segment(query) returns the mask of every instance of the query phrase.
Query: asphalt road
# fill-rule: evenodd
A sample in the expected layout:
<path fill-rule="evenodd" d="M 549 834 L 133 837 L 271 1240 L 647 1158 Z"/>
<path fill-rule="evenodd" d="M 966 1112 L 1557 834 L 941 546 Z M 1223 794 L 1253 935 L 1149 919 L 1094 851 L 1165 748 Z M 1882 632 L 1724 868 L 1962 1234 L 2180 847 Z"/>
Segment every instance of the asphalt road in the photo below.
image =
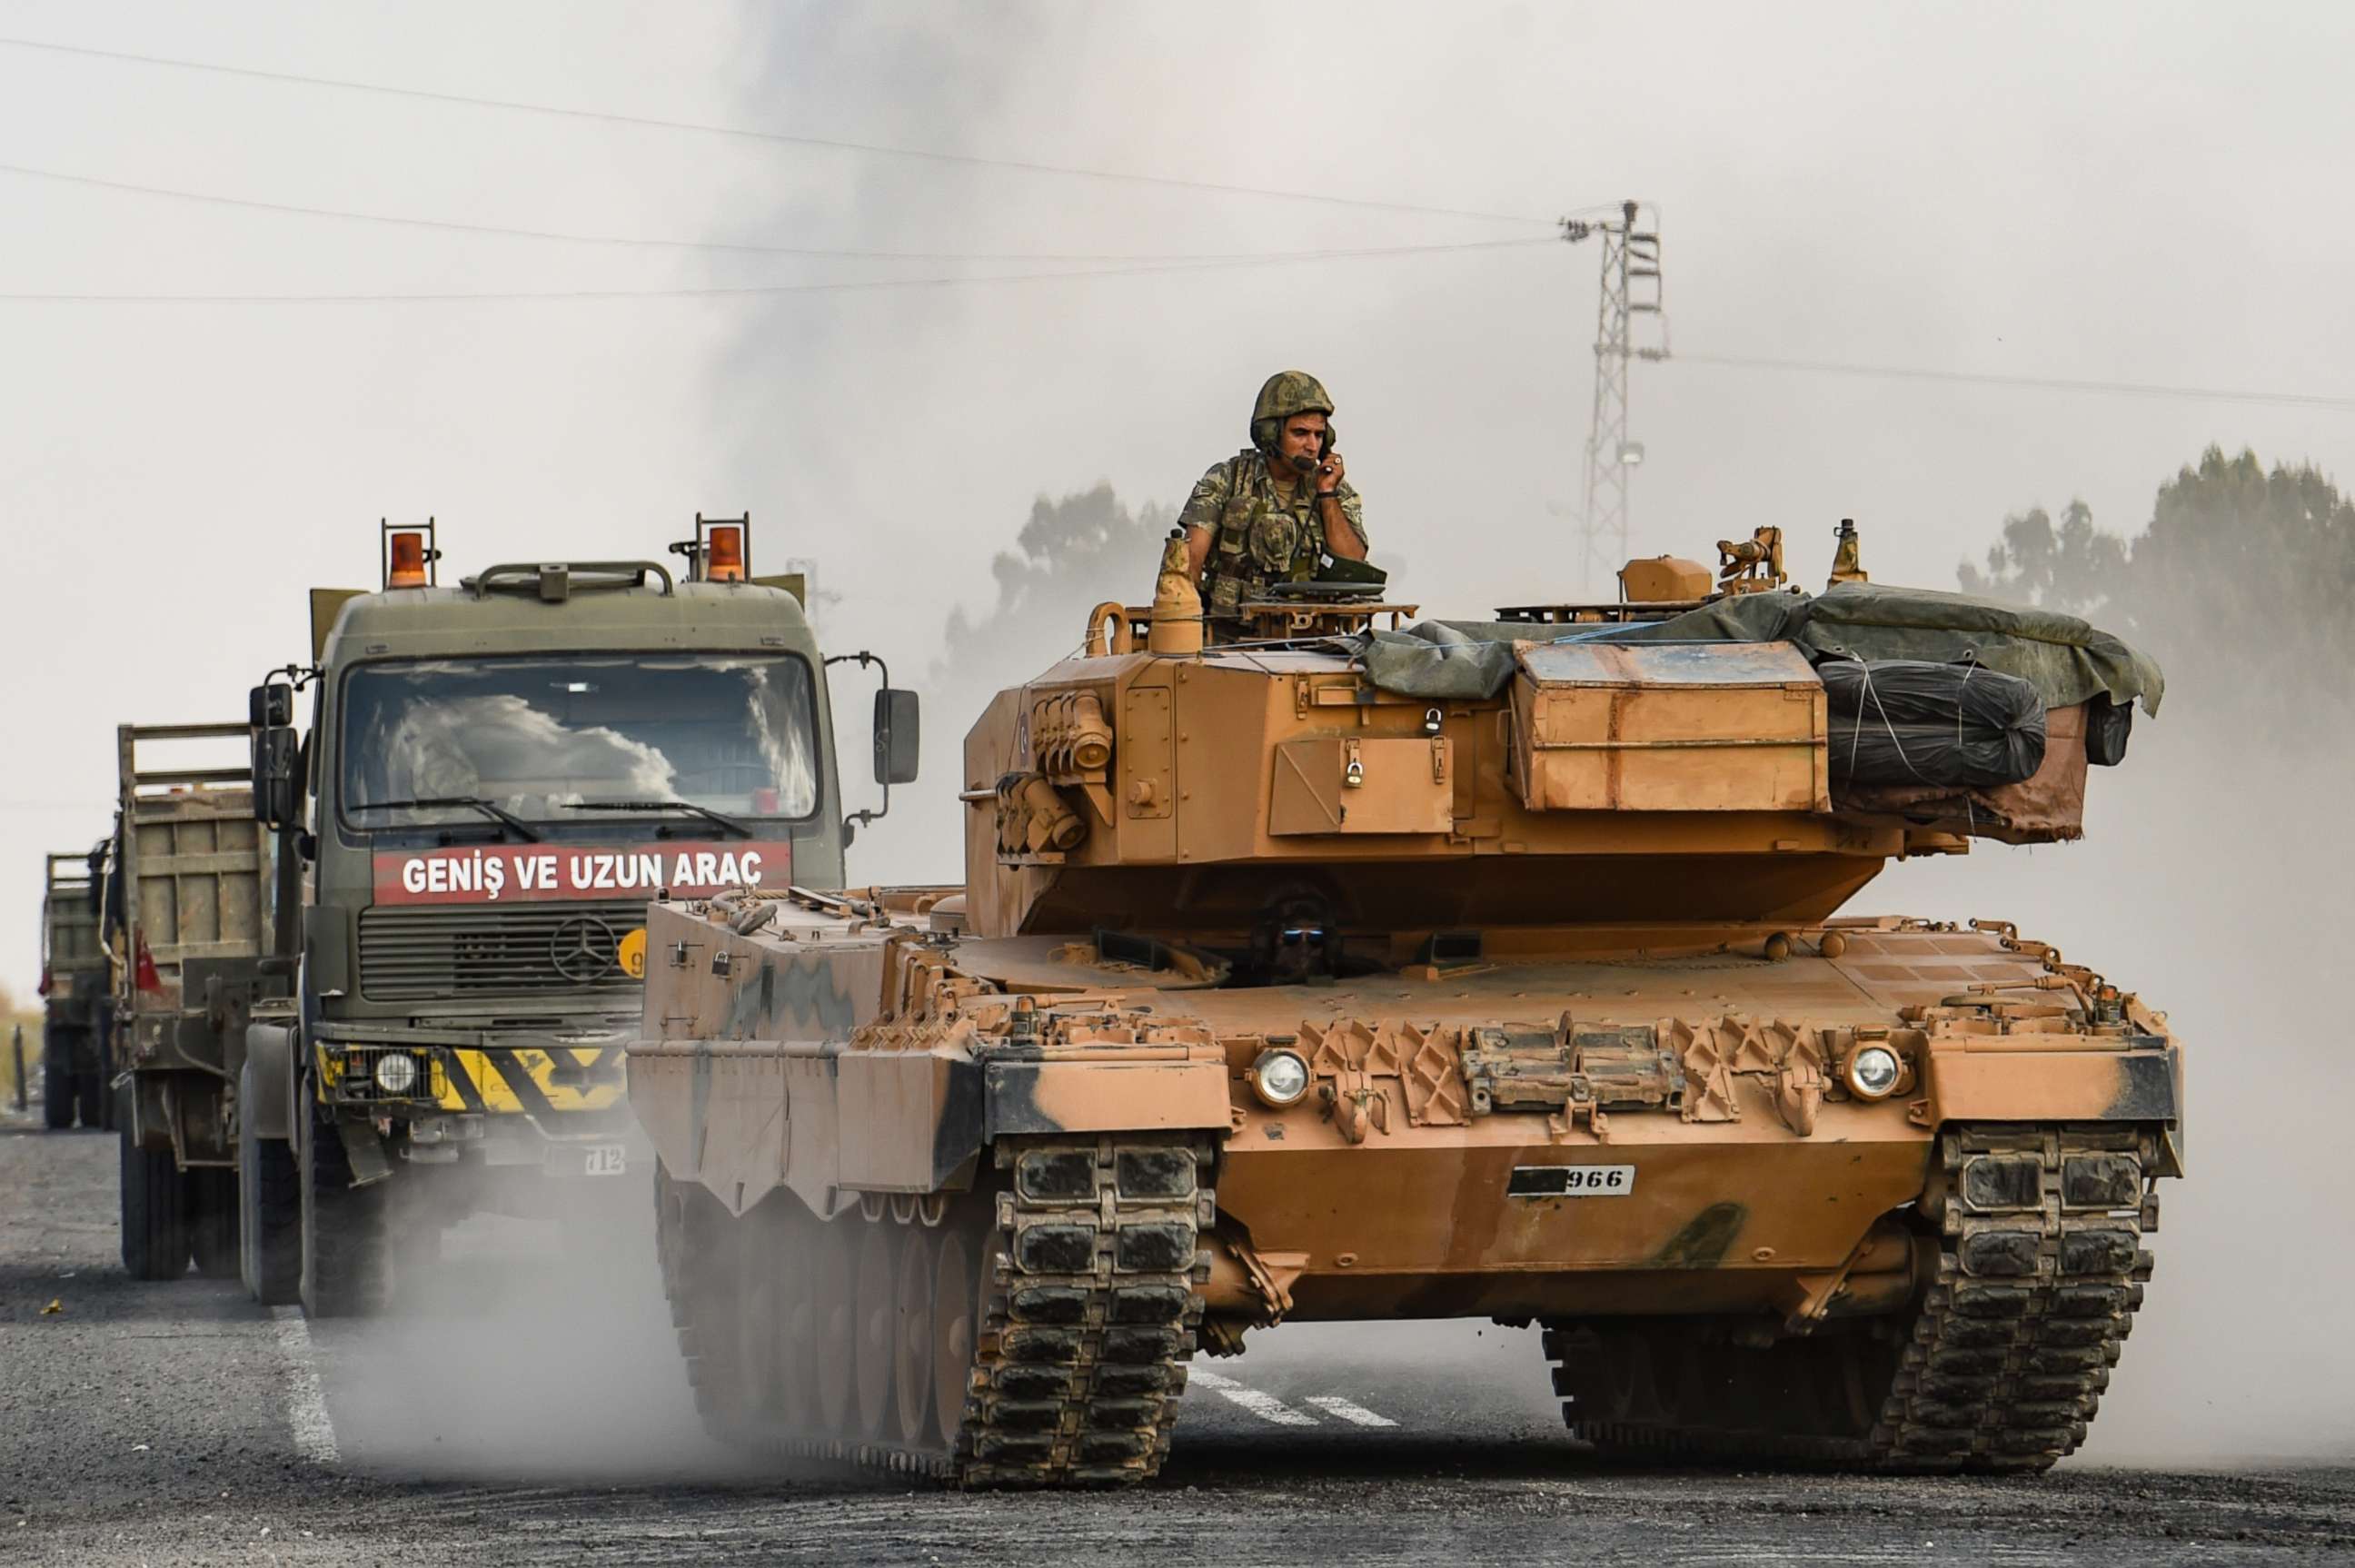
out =
<path fill-rule="evenodd" d="M 1125 1496 L 958 1496 L 824 1468 L 780 1474 L 707 1441 L 690 1410 L 655 1278 L 644 1187 L 621 1178 L 603 1246 L 562 1250 L 553 1227 L 478 1220 L 453 1233 L 432 1283 L 395 1321 L 318 1324 L 252 1306 L 228 1282 L 133 1283 L 117 1262 L 113 1141 L 98 1134 L 44 1134 L 0 1118 L 0 1562 L 82 1563 L 1019 1563 L 1089 1560 L 1121 1565 L 1356 1561 L 1462 1564 L 1602 1559 L 1649 1562 L 2123 1563 L 2355 1559 L 2355 1465 L 2176 1474 L 2074 1464 L 2033 1481 L 1882 1480 L 1609 1468 L 1581 1452 L 1558 1425 L 1533 1335 L 1474 1324 L 1288 1328 L 1260 1337 L 1242 1359 L 1199 1364 L 1174 1454 L 1160 1485 Z"/>

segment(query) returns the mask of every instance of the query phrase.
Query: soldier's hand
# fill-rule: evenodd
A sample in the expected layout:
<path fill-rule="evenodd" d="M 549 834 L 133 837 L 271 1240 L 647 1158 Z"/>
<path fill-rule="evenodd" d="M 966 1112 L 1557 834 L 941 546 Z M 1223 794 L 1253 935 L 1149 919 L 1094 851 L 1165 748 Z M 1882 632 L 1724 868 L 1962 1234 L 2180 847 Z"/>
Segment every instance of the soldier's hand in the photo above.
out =
<path fill-rule="evenodd" d="M 1321 492 L 1336 490 L 1344 480 L 1347 466 L 1337 451 L 1327 454 L 1317 468 L 1317 489 Z"/>

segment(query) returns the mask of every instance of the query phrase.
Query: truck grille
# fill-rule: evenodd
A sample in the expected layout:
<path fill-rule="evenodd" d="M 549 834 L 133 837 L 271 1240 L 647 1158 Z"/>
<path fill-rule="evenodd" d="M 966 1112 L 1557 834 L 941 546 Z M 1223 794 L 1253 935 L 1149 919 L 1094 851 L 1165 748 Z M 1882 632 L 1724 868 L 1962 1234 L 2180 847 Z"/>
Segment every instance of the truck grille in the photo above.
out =
<path fill-rule="evenodd" d="M 623 990 L 638 985 L 620 966 L 616 945 L 625 934 L 645 925 L 645 902 L 622 901 L 496 906 L 371 907 L 358 920 L 361 991 L 374 1000 L 429 1000 L 467 996 Z"/>

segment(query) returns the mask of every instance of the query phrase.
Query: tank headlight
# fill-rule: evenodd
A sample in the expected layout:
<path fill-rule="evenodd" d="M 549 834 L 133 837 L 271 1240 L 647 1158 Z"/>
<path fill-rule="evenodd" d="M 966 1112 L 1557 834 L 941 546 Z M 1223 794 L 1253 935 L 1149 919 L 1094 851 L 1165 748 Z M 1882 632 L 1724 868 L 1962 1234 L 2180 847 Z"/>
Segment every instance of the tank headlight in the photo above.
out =
<path fill-rule="evenodd" d="M 1867 1044 L 1857 1049 L 1850 1056 L 1846 1073 L 1847 1086 L 1861 1099 L 1879 1100 L 1891 1093 L 1902 1082 L 1904 1072 L 1903 1062 L 1895 1051 L 1883 1045 Z"/>
<path fill-rule="evenodd" d="M 1311 1075 L 1306 1061 L 1296 1052 L 1280 1048 L 1262 1051 L 1247 1074 L 1256 1095 L 1271 1107 L 1283 1108 L 1297 1103 L 1307 1092 Z"/>
<path fill-rule="evenodd" d="M 387 1096 L 405 1097 L 415 1088 L 420 1075 L 416 1059 L 406 1051 L 393 1051 L 380 1054 L 376 1063 L 373 1075 L 378 1089 Z"/>

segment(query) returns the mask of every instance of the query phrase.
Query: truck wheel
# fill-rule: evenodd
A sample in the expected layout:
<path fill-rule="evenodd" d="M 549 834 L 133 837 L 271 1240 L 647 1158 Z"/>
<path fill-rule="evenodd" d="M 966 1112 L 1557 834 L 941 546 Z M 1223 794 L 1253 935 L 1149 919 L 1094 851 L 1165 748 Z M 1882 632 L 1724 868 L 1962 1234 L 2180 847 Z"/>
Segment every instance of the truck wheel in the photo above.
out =
<path fill-rule="evenodd" d="M 45 1126 L 50 1130 L 62 1130 L 72 1126 L 77 1103 L 76 1083 L 71 1065 L 69 1040 L 55 1029 L 44 1029 L 43 1063 L 43 1114 Z"/>
<path fill-rule="evenodd" d="M 235 1279 L 240 1272 L 240 1218 L 238 1173 L 233 1169 L 206 1168 L 188 1171 L 186 1178 L 191 1211 L 192 1250 L 197 1273 L 208 1279 Z"/>
<path fill-rule="evenodd" d="M 297 1159 L 289 1141 L 259 1136 L 249 1132 L 240 1137 L 237 1187 L 240 1221 L 240 1271 L 248 1293 L 259 1303 L 269 1307 L 299 1301 L 302 1256 L 302 1210 Z M 239 1103 L 242 1107 L 255 1104 L 250 1059 L 240 1073 Z"/>
<path fill-rule="evenodd" d="M 133 1118 L 126 1104 L 118 1106 L 121 1184 L 122 1256 L 131 1276 L 144 1280 L 174 1280 L 187 1269 L 192 1247 L 186 1187 L 168 1148 L 159 1154 L 135 1147 L 132 1136 Z M 127 1083 L 119 1093 L 125 1101 L 133 1090 Z"/>
<path fill-rule="evenodd" d="M 301 1250 L 299 1295 L 306 1314 L 319 1317 L 359 1316 L 380 1310 L 386 1295 L 386 1194 L 381 1186 L 353 1187 L 352 1171 L 337 1125 L 314 1109 L 307 1136 L 302 1141 L 299 1176 Z"/>
<path fill-rule="evenodd" d="M 81 1126 L 87 1130 L 99 1130 L 106 1125 L 105 1104 L 108 1098 L 104 1077 L 94 1070 L 74 1074 L 75 1096 Z"/>

